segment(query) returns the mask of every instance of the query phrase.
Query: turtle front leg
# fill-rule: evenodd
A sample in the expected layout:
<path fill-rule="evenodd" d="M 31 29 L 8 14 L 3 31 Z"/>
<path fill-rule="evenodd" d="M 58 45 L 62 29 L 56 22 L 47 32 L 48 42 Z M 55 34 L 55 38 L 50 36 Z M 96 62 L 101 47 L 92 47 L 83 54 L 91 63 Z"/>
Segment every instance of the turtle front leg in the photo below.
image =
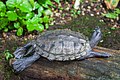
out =
<path fill-rule="evenodd" d="M 32 42 L 27 43 L 25 46 L 15 49 L 17 50 L 13 53 L 16 59 L 20 59 L 22 57 L 34 52 L 36 46 L 37 45 L 32 43 Z"/>
<path fill-rule="evenodd" d="M 28 67 L 34 62 L 41 57 L 40 56 L 40 55 L 35 53 L 34 55 L 33 53 L 33 55 L 29 57 L 25 57 L 20 59 L 15 59 L 17 60 L 13 62 L 12 65 L 12 66 L 15 71 L 16 72 L 20 72 L 24 70 L 24 69 Z"/>
<path fill-rule="evenodd" d="M 95 30 L 90 41 L 90 44 L 91 48 L 95 47 L 97 45 L 101 38 L 102 34 L 99 27 L 98 27 L 96 28 L 95 29 Z"/>

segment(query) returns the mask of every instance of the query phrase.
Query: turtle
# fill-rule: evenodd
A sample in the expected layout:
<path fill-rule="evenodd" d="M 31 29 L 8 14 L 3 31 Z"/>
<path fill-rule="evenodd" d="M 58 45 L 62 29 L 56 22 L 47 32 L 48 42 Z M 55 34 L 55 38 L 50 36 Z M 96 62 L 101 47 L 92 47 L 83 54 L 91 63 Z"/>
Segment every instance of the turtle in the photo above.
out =
<path fill-rule="evenodd" d="M 96 27 L 92 36 L 90 40 L 89 41 L 88 37 L 81 33 L 77 32 L 67 29 L 63 29 L 49 30 L 44 32 L 39 35 L 38 35 L 36 39 L 32 40 L 26 44 L 22 47 L 17 48 L 13 54 L 14 54 L 15 60 L 12 64 L 12 66 L 15 72 L 20 72 L 24 70 L 26 68 L 30 66 L 30 65 L 41 57 L 44 57 L 51 61 L 55 60 L 58 61 L 62 61 L 79 60 L 84 60 L 88 58 L 100 57 L 101 58 L 107 58 L 111 56 L 111 54 L 104 52 L 105 53 L 99 52 L 97 52 L 93 51 L 93 49 L 98 43 L 101 39 L 102 34 L 100 28 L 98 27 Z"/>

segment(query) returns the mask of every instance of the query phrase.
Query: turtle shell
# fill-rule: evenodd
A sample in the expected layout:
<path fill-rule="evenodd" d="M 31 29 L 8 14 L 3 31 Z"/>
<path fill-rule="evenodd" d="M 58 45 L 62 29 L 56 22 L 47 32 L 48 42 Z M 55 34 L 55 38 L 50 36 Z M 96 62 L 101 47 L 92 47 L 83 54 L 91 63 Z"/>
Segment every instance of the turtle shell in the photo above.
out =
<path fill-rule="evenodd" d="M 57 60 L 61 61 L 70 60 L 79 59 L 79 58 L 84 56 L 87 55 L 87 50 L 90 50 L 91 48 L 89 44 L 89 42 L 88 38 L 81 33 L 72 31 L 67 29 L 67 30 L 65 29 L 63 30 L 56 30 L 43 32 L 40 36 L 38 36 L 36 41 L 37 41 L 38 51 L 39 49 L 38 54 L 39 54 L 44 57 L 45 57 L 50 60 Z"/>

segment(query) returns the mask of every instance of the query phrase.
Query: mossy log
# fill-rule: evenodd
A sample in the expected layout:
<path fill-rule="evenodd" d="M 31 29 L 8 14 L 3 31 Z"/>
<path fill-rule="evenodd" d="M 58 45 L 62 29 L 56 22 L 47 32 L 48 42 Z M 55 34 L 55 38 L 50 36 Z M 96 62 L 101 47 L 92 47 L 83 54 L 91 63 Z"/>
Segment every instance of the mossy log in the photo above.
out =
<path fill-rule="evenodd" d="M 120 80 L 120 50 L 113 50 L 100 47 L 97 47 L 93 50 L 100 52 L 107 52 L 113 55 L 112 57 L 108 58 L 91 58 L 81 61 L 76 60 L 72 61 L 61 62 L 55 61 L 50 61 L 44 58 L 41 58 L 28 68 L 24 70 L 24 71 L 19 74 L 21 80 Z"/>

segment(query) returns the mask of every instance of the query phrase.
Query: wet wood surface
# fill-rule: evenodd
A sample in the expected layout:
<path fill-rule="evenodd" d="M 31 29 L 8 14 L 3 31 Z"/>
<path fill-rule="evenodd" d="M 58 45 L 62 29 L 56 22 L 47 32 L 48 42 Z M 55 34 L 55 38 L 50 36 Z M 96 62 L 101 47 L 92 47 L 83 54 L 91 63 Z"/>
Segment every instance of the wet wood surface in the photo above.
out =
<path fill-rule="evenodd" d="M 120 50 L 113 50 L 100 47 L 97 47 L 93 50 L 100 52 L 107 52 L 113 55 L 112 57 L 108 58 L 91 58 L 81 61 L 76 60 L 72 61 L 61 62 L 55 61 L 50 61 L 44 58 L 41 58 L 28 68 L 19 74 L 21 80 L 120 80 Z"/>

